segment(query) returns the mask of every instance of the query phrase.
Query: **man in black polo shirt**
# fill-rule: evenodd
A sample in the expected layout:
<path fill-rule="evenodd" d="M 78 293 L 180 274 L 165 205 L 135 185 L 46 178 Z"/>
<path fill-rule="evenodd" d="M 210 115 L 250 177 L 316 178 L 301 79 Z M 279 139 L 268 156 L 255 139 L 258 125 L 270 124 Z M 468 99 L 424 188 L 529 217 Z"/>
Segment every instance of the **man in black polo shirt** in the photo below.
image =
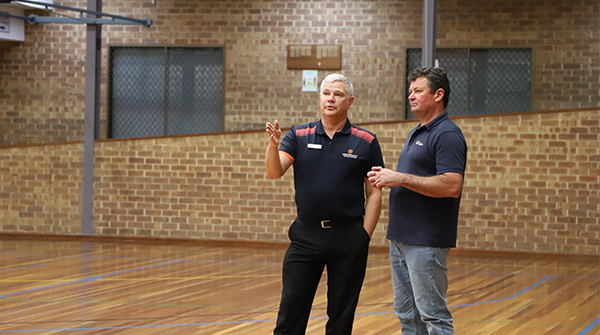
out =
<path fill-rule="evenodd" d="M 387 237 L 390 241 L 390 257 L 394 295 L 394 310 L 400 320 L 403 335 L 442 334 L 454 334 L 452 315 L 447 306 L 446 294 L 448 283 L 447 257 L 449 249 L 456 246 L 458 216 L 467 156 L 467 145 L 461 130 L 445 113 L 450 93 L 450 87 L 446 72 L 442 68 L 427 67 L 414 70 L 408 78 L 411 82 L 409 92 L 411 111 L 420 119 L 420 124 L 410 132 L 398 160 L 397 172 L 376 166 L 369 174 L 369 179 L 375 187 L 391 187 L 389 203 L 390 209 Z"/>
<path fill-rule="evenodd" d="M 374 134 L 351 124 L 347 117 L 348 111 L 354 100 L 352 84 L 347 78 L 337 73 L 326 77 L 321 84 L 320 95 L 321 120 L 292 127 L 279 144 L 281 133 L 278 121 L 266 124 L 269 141 L 265 160 L 267 173 L 270 179 L 280 178 L 293 164 L 297 211 L 297 217 L 289 229 L 290 244 L 283 261 L 283 287 L 275 334 L 305 334 L 312 304 L 323 270 L 327 266 L 328 301 L 326 335 L 351 335 L 354 316 L 365 274 L 370 238 L 376 226 L 381 211 L 382 191 L 368 183 L 367 174 L 373 166 L 384 165 L 378 140 Z"/>

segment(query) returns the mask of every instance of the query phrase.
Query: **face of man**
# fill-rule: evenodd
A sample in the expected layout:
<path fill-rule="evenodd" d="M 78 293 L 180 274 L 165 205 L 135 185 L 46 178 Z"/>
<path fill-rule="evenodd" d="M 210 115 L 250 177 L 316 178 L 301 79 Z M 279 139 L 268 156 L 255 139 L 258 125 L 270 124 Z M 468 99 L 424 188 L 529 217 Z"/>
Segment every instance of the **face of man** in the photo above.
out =
<path fill-rule="evenodd" d="M 409 100 L 412 112 L 418 117 L 424 117 L 437 111 L 438 111 L 442 102 L 444 89 L 438 89 L 435 93 L 431 93 L 426 77 L 421 77 L 410 83 L 409 94 Z"/>
<path fill-rule="evenodd" d="M 346 117 L 348 110 L 354 101 L 354 97 L 348 97 L 344 82 L 339 81 L 328 83 L 323 83 L 320 95 L 320 103 L 321 113 L 323 117 Z"/>

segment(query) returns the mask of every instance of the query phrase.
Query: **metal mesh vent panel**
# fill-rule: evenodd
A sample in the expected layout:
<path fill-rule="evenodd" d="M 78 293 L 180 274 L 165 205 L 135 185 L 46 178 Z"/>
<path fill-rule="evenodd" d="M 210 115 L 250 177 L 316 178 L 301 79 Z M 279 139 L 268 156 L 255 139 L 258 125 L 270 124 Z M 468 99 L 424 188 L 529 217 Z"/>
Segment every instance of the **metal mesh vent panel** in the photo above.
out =
<path fill-rule="evenodd" d="M 451 93 L 448 107 L 446 111 L 452 116 L 465 115 L 479 115 L 530 111 L 531 105 L 531 49 L 436 49 L 436 64 L 447 71 L 451 87 Z M 421 65 L 421 49 L 407 49 L 407 74 Z M 409 120 L 417 117 L 411 112 L 407 92 L 406 107 L 406 115 Z"/>
<path fill-rule="evenodd" d="M 223 52 L 222 48 L 179 48 L 145 47 L 112 47 L 110 54 L 109 114 L 110 120 L 109 137 L 116 138 L 142 137 L 215 132 L 223 131 Z"/>

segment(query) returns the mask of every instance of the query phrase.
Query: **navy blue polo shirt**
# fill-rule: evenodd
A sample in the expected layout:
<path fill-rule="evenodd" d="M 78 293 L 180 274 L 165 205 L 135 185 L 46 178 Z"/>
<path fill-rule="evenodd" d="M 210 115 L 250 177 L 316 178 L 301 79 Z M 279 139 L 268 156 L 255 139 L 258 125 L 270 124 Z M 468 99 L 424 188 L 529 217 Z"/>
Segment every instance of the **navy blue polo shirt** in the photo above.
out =
<path fill-rule="evenodd" d="M 455 247 L 456 243 L 459 208 L 461 197 L 455 198 L 434 198 L 422 195 L 403 187 L 399 186 L 391 189 L 389 200 L 389 220 L 387 238 L 411 244 L 435 247 Z M 447 113 L 442 113 L 427 124 L 413 129 L 409 134 L 399 158 L 397 171 L 419 176 L 432 176 L 450 172 L 462 173 L 464 177 L 467 157 L 467 145 L 461 129 L 448 117 Z"/>
<path fill-rule="evenodd" d="M 295 198 L 299 217 L 314 220 L 337 219 L 349 219 L 364 216 L 365 194 L 364 184 L 368 173 L 373 166 L 383 166 L 383 159 L 379 143 L 375 135 L 369 131 L 353 125 L 347 119 L 343 129 L 335 134 L 331 140 L 327 135 L 320 120 L 303 125 L 293 126 L 283 139 L 279 149 L 289 156 L 293 161 L 295 189 L 296 193 Z"/>

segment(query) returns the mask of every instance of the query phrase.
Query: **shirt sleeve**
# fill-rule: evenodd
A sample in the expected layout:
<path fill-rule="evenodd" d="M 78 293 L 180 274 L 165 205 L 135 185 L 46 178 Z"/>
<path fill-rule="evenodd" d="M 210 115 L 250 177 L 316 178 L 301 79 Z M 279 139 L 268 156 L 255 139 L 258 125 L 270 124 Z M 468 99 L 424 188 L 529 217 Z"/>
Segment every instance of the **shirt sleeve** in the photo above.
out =
<path fill-rule="evenodd" d="M 375 137 L 373 141 L 372 141 L 370 150 L 371 166 L 368 170 L 367 173 L 371 171 L 371 167 L 376 166 L 380 166 L 384 169 L 384 161 L 380 145 L 376 136 Z"/>
<path fill-rule="evenodd" d="M 293 159 L 295 159 L 296 155 L 297 146 L 297 142 L 295 134 L 295 130 L 293 126 L 284 137 L 281 142 L 280 144 L 279 151 L 283 151 L 289 155 Z"/>
<path fill-rule="evenodd" d="M 463 135 L 454 131 L 448 131 L 440 135 L 436 148 L 436 173 L 439 174 L 450 172 L 460 173 L 464 175 L 466 166 L 467 152 L 467 146 Z"/>
<path fill-rule="evenodd" d="M 379 146 L 379 142 L 376 136 L 371 143 L 370 145 L 369 160 L 367 168 L 367 171 L 365 171 L 365 179 L 367 179 L 367 174 L 372 170 L 370 169 L 374 166 L 378 166 L 385 167 L 383 161 L 383 155 L 381 152 L 381 147 Z"/>

